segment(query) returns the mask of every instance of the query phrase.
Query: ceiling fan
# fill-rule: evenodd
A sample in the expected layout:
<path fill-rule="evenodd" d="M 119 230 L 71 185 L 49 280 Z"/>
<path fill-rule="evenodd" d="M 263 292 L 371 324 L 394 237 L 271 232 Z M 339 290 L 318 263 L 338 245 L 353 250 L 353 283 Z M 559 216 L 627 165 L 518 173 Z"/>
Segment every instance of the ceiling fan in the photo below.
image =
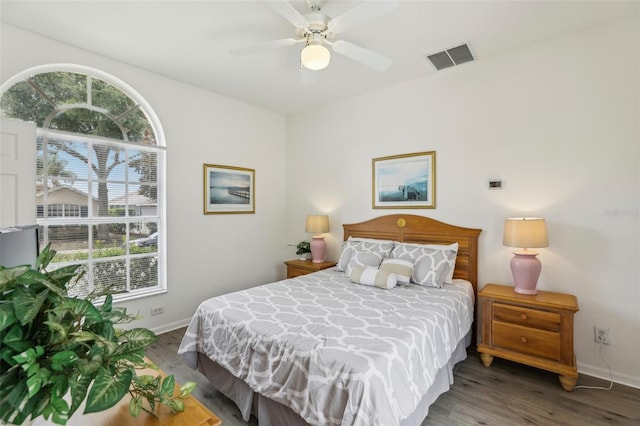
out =
<path fill-rule="evenodd" d="M 333 18 L 322 13 L 321 7 L 324 0 L 305 0 L 311 12 L 303 16 L 286 0 L 263 2 L 295 26 L 296 30 L 296 37 L 268 41 L 241 48 L 231 49 L 230 53 L 235 56 L 243 55 L 265 50 L 289 46 L 301 43 L 305 44 L 300 57 L 301 69 L 318 70 L 326 68 L 330 61 L 331 54 L 326 46 L 330 46 L 333 51 L 349 58 L 380 72 L 387 70 L 393 62 L 388 58 L 372 51 L 344 40 L 336 40 L 335 36 L 354 26 L 380 16 L 390 13 L 398 6 L 397 0 L 371 0 L 361 2 L 356 6 Z"/>

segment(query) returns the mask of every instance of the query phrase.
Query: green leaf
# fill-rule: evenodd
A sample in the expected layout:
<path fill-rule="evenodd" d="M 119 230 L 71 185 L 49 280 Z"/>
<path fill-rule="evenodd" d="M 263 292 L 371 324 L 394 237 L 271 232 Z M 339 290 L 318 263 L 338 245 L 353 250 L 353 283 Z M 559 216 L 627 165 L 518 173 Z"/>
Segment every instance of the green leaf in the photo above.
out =
<path fill-rule="evenodd" d="M 66 298 L 60 306 L 54 309 L 55 313 L 68 311 L 73 315 L 77 317 L 84 317 L 84 325 L 88 326 L 95 323 L 100 323 L 104 321 L 98 309 L 93 304 L 86 300 L 73 298 Z"/>
<path fill-rule="evenodd" d="M 93 374 L 84 374 L 80 375 L 76 375 L 70 379 L 69 384 L 71 391 L 71 401 L 70 416 L 76 411 L 85 399 L 86 397 L 89 386 L 93 380 L 94 376 Z"/>
<path fill-rule="evenodd" d="M 89 360 L 84 359 L 80 359 L 77 365 L 79 372 L 84 375 L 94 375 L 98 370 L 101 366 L 103 361 L 101 356 L 97 356 Z"/>
<path fill-rule="evenodd" d="M 70 334 L 75 342 L 89 342 L 93 341 L 98 340 L 99 336 L 91 332 L 87 331 L 82 331 L 78 332 L 75 332 Z"/>
<path fill-rule="evenodd" d="M 49 378 L 49 382 L 52 384 L 51 389 L 51 395 L 55 398 L 60 398 L 64 397 L 69 389 L 69 383 L 68 378 L 66 374 L 59 374 Z"/>
<path fill-rule="evenodd" d="M 133 352 L 147 347 L 158 340 L 158 336 L 150 330 L 143 328 L 135 328 L 130 330 L 126 330 L 121 336 L 121 340 L 125 342 L 118 349 L 117 354 L 123 354 Z"/>
<path fill-rule="evenodd" d="M 33 408 L 31 411 L 33 420 L 34 419 L 42 415 L 47 407 L 48 407 L 51 399 L 51 395 L 50 395 L 45 392 L 41 392 L 41 395 L 35 399 Z"/>
<path fill-rule="evenodd" d="M 51 400 L 50 406 L 52 410 L 51 414 L 52 416 L 52 421 L 57 424 L 65 425 L 69 418 L 70 414 L 69 406 L 65 400 L 61 398 L 57 398 Z"/>
<path fill-rule="evenodd" d="M 30 348 L 31 345 L 30 342 L 24 340 L 23 334 L 23 330 L 20 324 L 16 322 L 10 329 L 8 333 L 3 336 L 2 340 L 2 344 L 7 346 L 19 353 Z"/>
<path fill-rule="evenodd" d="M 174 399 L 169 401 L 168 405 L 172 412 L 172 413 L 176 414 L 175 413 L 184 411 L 184 401 L 180 399 Z"/>
<path fill-rule="evenodd" d="M 142 406 L 142 398 L 138 397 L 132 397 L 129 404 L 129 412 L 131 416 L 136 417 L 138 416 L 141 410 Z"/>
<path fill-rule="evenodd" d="M 55 371 L 62 371 L 63 369 L 76 364 L 79 358 L 75 352 L 71 351 L 62 351 L 64 352 L 59 352 L 54 355 L 51 359 L 51 368 Z"/>
<path fill-rule="evenodd" d="M 136 376 L 132 379 L 142 387 L 147 387 L 150 385 L 159 378 L 162 376 L 142 375 L 138 375 L 140 376 Z"/>
<path fill-rule="evenodd" d="M 131 370 L 125 370 L 115 377 L 111 375 L 107 369 L 101 368 L 88 394 L 86 407 L 84 411 L 85 414 L 95 412 L 103 411 L 113 406 L 124 397 L 130 386 L 133 374 Z"/>
<path fill-rule="evenodd" d="M 26 365 L 26 368 L 36 360 L 36 353 L 34 349 L 30 348 L 14 356 L 13 357 L 13 358 L 17 363 Z"/>
<path fill-rule="evenodd" d="M 15 284 L 14 281 L 18 276 L 24 273 L 31 268 L 27 265 L 23 265 L 10 268 L 6 268 L 0 267 L 0 291 L 3 293 L 8 290 L 13 286 L 10 284 Z"/>
<path fill-rule="evenodd" d="M 14 312 L 13 303 L 0 303 L 0 332 L 5 329 L 14 324 L 17 320 Z"/>
<path fill-rule="evenodd" d="M 197 385 L 195 382 L 189 381 L 191 382 L 187 382 L 180 387 L 180 397 L 183 398 L 189 395 L 190 395 Z"/>
<path fill-rule="evenodd" d="M 29 398 L 33 397 L 36 393 L 38 393 L 43 384 L 43 381 L 39 374 L 35 374 L 27 379 L 26 384 L 27 384 L 28 394 Z"/>
<path fill-rule="evenodd" d="M 40 252 L 37 259 L 36 264 L 37 269 L 43 269 L 47 267 L 57 252 L 51 248 L 50 243 Z"/>
<path fill-rule="evenodd" d="M 19 380 L 21 381 L 16 382 L 9 393 L 7 395 L 5 399 L 11 407 L 15 410 L 19 410 L 21 406 L 25 403 L 28 398 L 28 391 L 26 381 Z"/>
<path fill-rule="evenodd" d="M 42 323 L 48 326 L 51 333 L 51 342 L 53 343 L 61 341 L 67 339 L 67 329 L 57 322 L 49 320 L 51 321 L 45 321 Z M 59 335 L 56 339 L 55 332 Z"/>
<path fill-rule="evenodd" d="M 175 381 L 174 377 L 172 375 L 165 377 L 162 383 L 161 392 L 162 393 L 168 395 L 172 395 L 175 387 Z"/>
<path fill-rule="evenodd" d="M 16 351 L 10 347 L 6 345 L 2 346 L 1 344 L 0 347 L 0 360 L 4 361 L 6 363 L 10 366 L 16 365 L 16 363 L 13 359 L 12 357 L 16 354 Z"/>
<path fill-rule="evenodd" d="M 55 283 L 60 289 L 65 289 L 69 281 L 75 277 L 77 270 L 81 265 L 69 265 L 55 270 L 47 273 L 47 276 L 51 282 Z"/>
<path fill-rule="evenodd" d="M 0 376 L 0 401 L 4 401 L 9 393 L 14 388 L 17 383 L 23 379 L 20 368 L 10 368 L 2 372 Z"/>
<path fill-rule="evenodd" d="M 15 315 L 22 325 L 25 325 L 33 321 L 42 306 L 48 295 L 48 291 L 46 289 L 36 294 L 32 290 L 25 286 L 18 286 L 15 290 L 15 294 L 13 298 L 14 302 Z"/>
<path fill-rule="evenodd" d="M 107 294 L 104 302 L 102 305 L 101 310 L 103 314 L 112 312 L 112 304 L 113 298 L 111 294 Z"/>

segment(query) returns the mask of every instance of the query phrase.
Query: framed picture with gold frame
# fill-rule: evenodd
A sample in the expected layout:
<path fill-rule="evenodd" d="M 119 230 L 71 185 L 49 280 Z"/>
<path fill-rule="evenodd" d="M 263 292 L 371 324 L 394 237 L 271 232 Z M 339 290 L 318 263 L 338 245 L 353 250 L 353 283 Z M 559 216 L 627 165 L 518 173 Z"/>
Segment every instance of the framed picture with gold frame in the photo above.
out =
<path fill-rule="evenodd" d="M 436 165 L 435 159 L 436 155 L 435 151 L 431 151 L 374 158 L 372 162 L 373 179 L 372 186 L 373 209 L 431 209 L 436 207 L 435 187 Z"/>
<path fill-rule="evenodd" d="M 251 214 L 255 213 L 255 170 L 251 169 L 231 166 L 208 164 L 204 164 L 203 168 L 204 180 L 203 184 L 204 200 L 204 214 L 240 214 L 244 213 Z"/>

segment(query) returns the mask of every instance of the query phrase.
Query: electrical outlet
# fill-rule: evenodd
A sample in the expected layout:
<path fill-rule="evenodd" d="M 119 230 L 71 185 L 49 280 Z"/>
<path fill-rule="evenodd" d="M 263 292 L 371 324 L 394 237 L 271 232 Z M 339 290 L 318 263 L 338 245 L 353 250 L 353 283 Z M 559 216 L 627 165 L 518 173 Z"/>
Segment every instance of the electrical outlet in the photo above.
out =
<path fill-rule="evenodd" d="M 595 326 L 594 327 L 594 341 L 597 343 L 606 344 L 604 345 L 609 345 L 609 329 L 602 328 Z"/>
<path fill-rule="evenodd" d="M 154 316 L 159 315 L 164 313 L 164 307 L 162 306 L 158 307 L 155 307 L 151 308 L 150 312 L 152 316 Z"/>

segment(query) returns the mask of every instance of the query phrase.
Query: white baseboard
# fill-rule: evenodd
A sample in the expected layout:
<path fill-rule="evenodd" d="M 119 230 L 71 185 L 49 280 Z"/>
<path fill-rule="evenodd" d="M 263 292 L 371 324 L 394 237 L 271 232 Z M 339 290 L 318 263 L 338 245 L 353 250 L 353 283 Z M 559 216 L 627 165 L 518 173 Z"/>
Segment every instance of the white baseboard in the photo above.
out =
<path fill-rule="evenodd" d="M 193 317 L 188 318 L 176 321 L 156 327 L 150 328 L 153 332 L 157 334 L 161 334 L 178 329 L 184 327 L 188 326 L 192 318 Z"/>
<path fill-rule="evenodd" d="M 610 375 L 609 371 L 606 367 L 594 366 L 578 362 L 578 373 L 602 379 L 607 381 L 612 380 L 616 383 L 640 389 L 640 378 L 620 373 L 612 370 Z"/>

